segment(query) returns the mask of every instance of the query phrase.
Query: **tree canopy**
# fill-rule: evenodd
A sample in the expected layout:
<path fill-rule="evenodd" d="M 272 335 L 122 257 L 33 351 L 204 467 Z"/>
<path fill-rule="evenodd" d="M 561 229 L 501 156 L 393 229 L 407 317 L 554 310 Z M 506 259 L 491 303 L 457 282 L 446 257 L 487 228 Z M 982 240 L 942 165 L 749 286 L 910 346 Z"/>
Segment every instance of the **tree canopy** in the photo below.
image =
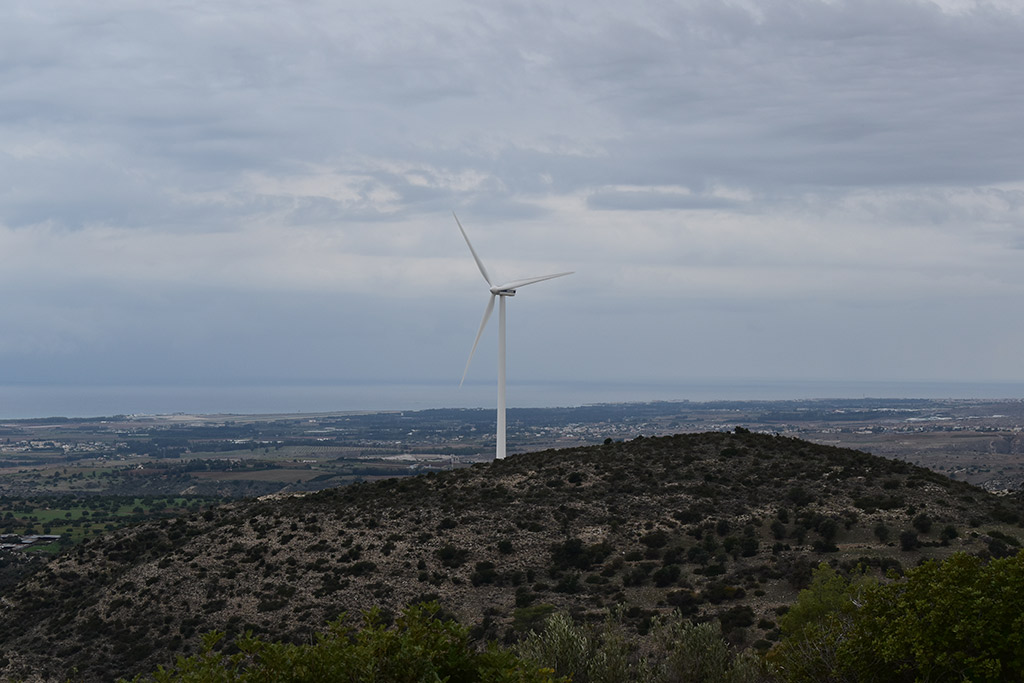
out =
<path fill-rule="evenodd" d="M 789 681 L 856 681 L 903 682 L 953 680 L 992 681 L 1020 680 L 1024 675 L 1024 550 L 1014 556 L 986 561 L 960 552 L 941 562 L 932 560 L 908 571 L 903 579 L 880 583 L 862 577 L 844 578 L 827 565 L 818 566 L 809 589 L 802 591 L 792 610 L 779 622 L 786 638 L 768 655 L 779 678 Z"/>

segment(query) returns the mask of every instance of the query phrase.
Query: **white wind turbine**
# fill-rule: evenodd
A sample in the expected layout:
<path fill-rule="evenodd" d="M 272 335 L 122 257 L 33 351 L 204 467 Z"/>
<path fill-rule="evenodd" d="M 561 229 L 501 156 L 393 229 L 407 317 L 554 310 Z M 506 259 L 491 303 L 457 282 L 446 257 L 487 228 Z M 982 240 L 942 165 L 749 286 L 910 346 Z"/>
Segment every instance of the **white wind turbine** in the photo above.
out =
<path fill-rule="evenodd" d="M 475 251 L 466 233 L 453 211 L 457 224 L 483 277 L 489 286 L 490 298 L 486 308 L 460 383 L 461 387 L 467 373 L 475 351 L 494 307 L 496 297 L 500 299 L 498 341 L 498 395 L 497 402 L 496 459 L 504 459 L 506 454 L 506 297 L 514 296 L 519 287 L 571 274 L 573 272 L 565 272 L 524 279 L 496 285 L 492 281 L 484 265 Z"/>

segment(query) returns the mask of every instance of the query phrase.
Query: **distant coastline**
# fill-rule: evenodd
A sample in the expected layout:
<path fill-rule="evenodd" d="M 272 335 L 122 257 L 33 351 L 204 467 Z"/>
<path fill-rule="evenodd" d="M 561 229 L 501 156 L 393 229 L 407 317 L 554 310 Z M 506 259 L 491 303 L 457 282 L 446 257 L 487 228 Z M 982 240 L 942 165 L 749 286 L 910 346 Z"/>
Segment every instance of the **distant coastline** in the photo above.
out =
<path fill-rule="evenodd" d="M 462 387 L 452 384 L 242 384 L 211 386 L 169 385 L 84 385 L 24 384 L 0 385 L 0 420 L 53 416 L 86 417 L 122 414 L 242 414 L 307 413 L 358 410 L 421 410 L 435 408 L 489 408 L 495 406 L 494 384 L 483 382 Z M 1024 399 L 1024 382 L 866 382 L 749 380 L 698 380 L 668 384 L 526 383 L 509 385 L 509 407 L 553 407 L 608 403 L 664 401 L 761 400 L 790 400 L 828 398 Z"/>

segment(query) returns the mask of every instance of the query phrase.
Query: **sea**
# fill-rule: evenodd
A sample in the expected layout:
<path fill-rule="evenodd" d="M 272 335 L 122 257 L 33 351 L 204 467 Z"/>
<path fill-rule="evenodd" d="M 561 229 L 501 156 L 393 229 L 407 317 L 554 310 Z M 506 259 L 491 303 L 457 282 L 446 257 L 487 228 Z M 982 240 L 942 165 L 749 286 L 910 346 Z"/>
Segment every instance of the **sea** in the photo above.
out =
<path fill-rule="evenodd" d="M 496 404 L 495 384 L 418 383 L 284 384 L 283 383 L 184 385 L 104 385 L 16 384 L 0 385 L 0 420 L 46 417 L 97 417 L 119 415 L 222 414 L 234 415 L 324 413 L 355 411 L 402 411 L 441 408 L 493 408 Z M 562 407 L 612 403 L 667 401 L 766 400 L 898 398 L 953 399 L 1024 399 L 1024 382 L 947 382 L 720 380 L 704 380 L 641 384 L 582 382 L 556 382 L 508 384 L 508 407 Z"/>

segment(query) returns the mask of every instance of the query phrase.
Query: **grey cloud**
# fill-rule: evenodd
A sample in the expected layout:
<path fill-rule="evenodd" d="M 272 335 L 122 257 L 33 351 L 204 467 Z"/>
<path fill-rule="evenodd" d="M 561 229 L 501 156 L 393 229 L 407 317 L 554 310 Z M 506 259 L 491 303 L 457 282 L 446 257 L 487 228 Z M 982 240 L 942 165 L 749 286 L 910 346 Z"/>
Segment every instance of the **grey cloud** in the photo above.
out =
<path fill-rule="evenodd" d="M 952 373 L 941 352 L 911 353 L 970 307 L 974 329 L 990 328 L 1024 287 L 1013 260 L 1021 243 L 1024 17 L 984 3 L 957 15 L 917 0 L 736 2 L 546 3 L 252 3 L 223 0 L 153 4 L 15 1 L 0 30 L 0 258 L 45 265 L 71 232 L 93 240 L 95 226 L 108 226 L 147 259 L 169 240 L 217 233 L 226 239 L 186 242 L 221 251 L 201 255 L 203 263 L 239 265 L 236 278 L 280 278 L 280 290 L 170 272 L 143 283 L 101 245 L 81 258 L 110 259 L 117 287 L 74 260 L 41 284 L 25 266 L 22 301 L 5 309 L 10 343 L 0 348 L 0 359 L 22 380 L 103 377 L 315 378 L 429 378 L 451 363 L 459 373 L 480 315 L 478 302 L 452 290 L 406 300 L 419 277 L 467 256 L 448 212 L 454 207 L 489 254 L 518 261 L 579 258 L 580 284 L 561 283 L 566 292 L 602 295 L 597 320 L 538 305 L 534 324 L 569 318 L 565 344 L 583 350 L 561 365 L 524 340 L 528 365 L 556 376 L 594 377 L 620 365 L 619 378 L 681 376 L 723 365 L 738 373 L 824 374 L 850 356 L 849 373 Z M 283 262 L 326 252 L 353 263 L 394 253 L 395 263 L 365 269 L 395 269 L 395 291 L 377 291 L 379 273 L 364 284 L 290 276 L 309 264 Z M 971 372 L 1024 376 L 1017 354 L 973 332 L 957 331 L 944 345 L 949 354 L 982 348 Z M 926 292 L 954 260 L 958 279 L 985 278 L 992 301 L 951 303 Z M 879 288 L 900 303 L 924 299 L 922 321 L 877 309 Z M 846 269 L 853 294 L 816 286 L 833 260 Z M 886 346 L 865 329 L 915 340 L 886 359 Z M 886 253 L 887 244 L 920 256 L 912 264 Z M 145 348 L 168 358 L 165 374 L 152 367 Z M 820 323 L 827 347 L 806 341 Z M 472 263 L 466 260 L 466 284 L 479 285 Z M 646 262 L 658 264 L 658 277 L 643 277 Z M 35 345 L 48 334 L 61 343 Z M 609 331 L 606 320 L 629 320 Z"/>
<path fill-rule="evenodd" d="M 577 44 L 578 57 L 568 56 L 567 81 L 595 88 L 594 101 L 620 112 L 624 136 L 612 160 L 636 144 L 645 154 L 671 140 L 669 159 L 758 185 L 799 182 L 872 185 L 981 179 L 985 182 L 1017 177 L 1017 113 L 1022 105 L 1019 73 L 1014 66 L 1022 58 L 1021 21 L 1010 16 L 993 37 L 987 16 L 951 19 L 927 5 L 794 2 L 765 5 L 761 21 L 737 22 L 735 10 L 722 21 L 719 13 L 696 16 L 683 8 L 676 17 L 665 17 L 661 35 L 652 31 L 606 37 L 612 57 Z M 615 59 L 616 48 L 623 43 L 643 43 L 644 60 Z M 577 62 L 600 55 L 582 74 Z M 710 159 L 701 158 L 700 149 L 708 149 Z"/>
<path fill-rule="evenodd" d="M 607 209 L 645 211 L 669 209 L 698 210 L 725 209 L 736 209 L 740 204 L 735 201 L 716 197 L 698 196 L 676 193 L 653 191 L 623 191 L 605 190 L 594 193 L 587 198 L 588 207 L 599 209 Z"/>

